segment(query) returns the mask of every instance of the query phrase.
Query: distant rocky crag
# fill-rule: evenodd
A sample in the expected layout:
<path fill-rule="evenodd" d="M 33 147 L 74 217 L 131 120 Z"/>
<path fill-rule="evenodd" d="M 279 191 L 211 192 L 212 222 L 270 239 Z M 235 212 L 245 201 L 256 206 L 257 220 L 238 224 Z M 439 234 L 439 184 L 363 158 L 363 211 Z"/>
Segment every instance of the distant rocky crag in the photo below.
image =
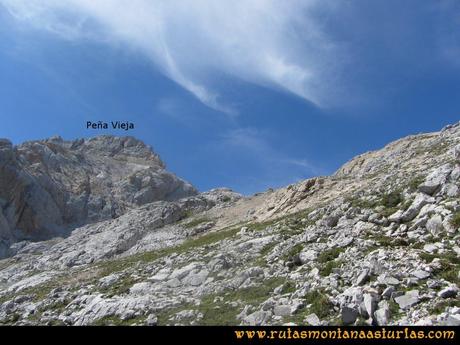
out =
<path fill-rule="evenodd" d="M 142 142 L 131 137 L 100 136 L 90 139 L 81 139 L 73 141 L 64 141 L 59 136 L 47 140 L 27 142 L 15 147 L 6 139 L 0 139 L 0 244 L 0 257 L 5 255 L 10 244 L 22 240 L 41 240 L 65 234 L 71 229 L 85 224 L 118 217 L 133 208 L 159 200 L 175 200 L 188 196 L 196 195 L 197 191 L 193 186 L 165 170 L 165 165 L 151 149 Z"/>

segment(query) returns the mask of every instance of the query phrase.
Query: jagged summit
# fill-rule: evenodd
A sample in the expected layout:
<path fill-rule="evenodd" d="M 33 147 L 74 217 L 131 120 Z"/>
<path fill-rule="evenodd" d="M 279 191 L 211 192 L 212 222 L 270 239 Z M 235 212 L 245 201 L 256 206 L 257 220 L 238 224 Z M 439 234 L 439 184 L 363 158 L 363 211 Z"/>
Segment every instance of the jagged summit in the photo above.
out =
<path fill-rule="evenodd" d="M 44 239 L 63 233 L 72 226 L 118 217 L 133 207 L 160 200 L 173 200 L 197 194 L 196 189 L 188 183 L 165 170 L 165 166 L 157 154 L 141 141 L 131 137 L 100 136 L 95 138 L 66 141 L 59 137 L 54 137 L 44 140 L 26 142 L 15 147 L 6 139 L 0 139 L 0 234 L 4 243 L 23 239 Z"/>
<path fill-rule="evenodd" d="M 84 154 L 89 157 L 110 157 L 116 160 L 124 160 L 130 163 L 136 163 L 136 158 L 142 164 L 158 168 L 165 169 L 165 165 L 151 147 L 142 141 L 131 136 L 124 136 L 102 135 L 89 138 L 82 138 L 71 141 L 65 141 L 59 136 L 55 136 L 44 140 L 30 141 L 23 143 L 16 148 L 20 151 L 24 151 L 31 150 L 38 145 L 46 147 L 55 153 L 64 153 Z"/>

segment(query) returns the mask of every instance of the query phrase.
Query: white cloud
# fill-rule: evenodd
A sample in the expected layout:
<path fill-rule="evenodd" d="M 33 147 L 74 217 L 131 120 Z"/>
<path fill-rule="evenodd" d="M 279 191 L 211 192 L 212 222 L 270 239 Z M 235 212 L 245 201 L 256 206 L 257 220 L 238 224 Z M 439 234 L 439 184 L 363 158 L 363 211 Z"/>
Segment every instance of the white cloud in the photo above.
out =
<path fill-rule="evenodd" d="M 228 106 L 219 94 L 219 76 L 230 76 L 263 86 L 284 90 L 321 106 L 328 102 L 328 78 L 333 72 L 336 48 L 322 33 L 314 15 L 317 9 L 327 7 L 330 1 L 306 0 L 129 0 L 0 0 L 10 13 L 22 23 L 26 23 L 35 28 L 45 29 L 66 39 L 92 39 L 124 45 L 145 55 L 167 76 L 193 94 L 205 104 L 217 110 L 232 114 L 235 110 Z"/>
<path fill-rule="evenodd" d="M 213 144 L 212 149 L 215 149 L 217 154 L 221 156 L 223 155 L 234 164 L 249 164 L 255 173 L 243 178 L 238 175 L 234 178 L 231 174 L 225 177 L 230 180 L 234 179 L 232 185 L 239 190 L 249 194 L 262 191 L 270 187 L 275 188 L 281 187 L 310 177 L 324 175 L 326 171 L 313 164 L 305 157 L 293 156 L 291 152 L 285 153 L 276 143 L 275 132 L 249 127 L 240 127 L 226 132 Z"/>
<path fill-rule="evenodd" d="M 228 131 L 221 138 L 221 144 L 225 147 L 232 147 L 237 149 L 246 155 L 249 154 L 260 163 L 271 169 L 278 169 L 284 171 L 295 169 L 299 174 L 301 172 L 305 174 L 314 175 L 320 175 L 322 171 L 316 167 L 306 159 L 287 156 L 282 152 L 271 144 L 273 141 L 269 132 L 250 127 L 248 128 L 240 128 Z"/>

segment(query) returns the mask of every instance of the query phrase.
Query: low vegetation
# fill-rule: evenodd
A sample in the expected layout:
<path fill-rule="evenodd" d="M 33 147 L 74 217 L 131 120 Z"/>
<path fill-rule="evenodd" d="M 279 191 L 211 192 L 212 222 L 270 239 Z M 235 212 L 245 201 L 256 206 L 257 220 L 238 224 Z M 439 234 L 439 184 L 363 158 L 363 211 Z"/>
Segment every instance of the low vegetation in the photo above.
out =
<path fill-rule="evenodd" d="M 335 248 L 331 248 L 320 253 L 317 260 L 320 263 L 326 263 L 337 258 L 344 250 L 343 248 L 337 247 L 333 247 Z"/>
<path fill-rule="evenodd" d="M 457 228 L 460 227 L 460 211 L 458 211 L 454 213 L 450 222 L 452 223 L 450 224 Z"/>
<path fill-rule="evenodd" d="M 239 323 L 236 318 L 240 311 L 242 305 L 258 305 L 270 297 L 276 287 L 283 285 L 283 290 L 288 291 L 294 291 L 293 283 L 285 280 L 285 278 L 277 277 L 265 280 L 258 285 L 236 290 L 228 290 L 219 294 L 211 294 L 203 297 L 199 305 L 186 304 L 181 306 L 168 309 L 163 311 L 158 314 L 158 324 L 163 325 L 174 323 L 170 320 L 176 314 L 185 310 L 192 310 L 202 314 L 203 317 L 197 321 L 197 325 L 235 325 Z"/>
<path fill-rule="evenodd" d="M 305 302 L 309 305 L 308 309 L 310 313 L 315 313 L 321 320 L 331 315 L 333 311 L 333 306 L 329 299 L 324 291 L 320 290 L 313 290 L 308 293 L 305 297 Z"/>
<path fill-rule="evenodd" d="M 211 222 L 211 219 L 204 217 L 199 217 L 201 218 L 197 218 L 185 224 L 184 223 L 184 227 L 188 229 L 193 228 L 199 225 L 206 223 Z"/>
<path fill-rule="evenodd" d="M 324 277 L 328 276 L 332 273 L 335 268 L 339 268 L 342 264 L 342 262 L 343 261 L 335 259 L 337 260 L 332 260 L 323 265 L 319 268 L 319 274 Z"/>
<path fill-rule="evenodd" d="M 410 180 L 408 184 L 408 188 L 410 192 L 416 192 L 419 186 L 424 180 L 425 179 L 423 176 L 419 175 L 417 175 Z"/>

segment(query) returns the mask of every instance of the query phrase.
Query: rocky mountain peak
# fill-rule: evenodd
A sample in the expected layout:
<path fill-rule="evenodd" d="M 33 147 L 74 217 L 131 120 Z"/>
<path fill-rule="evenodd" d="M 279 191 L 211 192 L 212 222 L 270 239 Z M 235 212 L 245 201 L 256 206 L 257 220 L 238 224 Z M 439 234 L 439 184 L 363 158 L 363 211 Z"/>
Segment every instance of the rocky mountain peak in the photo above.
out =
<path fill-rule="evenodd" d="M 4 243 L 22 239 L 43 239 L 64 233 L 77 225 L 118 217 L 133 207 L 160 200 L 174 200 L 197 194 L 196 189 L 188 183 L 165 170 L 165 165 L 151 147 L 132 137 L 99 136 L 94 138 L 65 141 L 59 137 L 54 137 L 44 140 L 26 142 L 15 147 L 6 139 L 0 140 L 0 223 L 0 232 Z"/>

